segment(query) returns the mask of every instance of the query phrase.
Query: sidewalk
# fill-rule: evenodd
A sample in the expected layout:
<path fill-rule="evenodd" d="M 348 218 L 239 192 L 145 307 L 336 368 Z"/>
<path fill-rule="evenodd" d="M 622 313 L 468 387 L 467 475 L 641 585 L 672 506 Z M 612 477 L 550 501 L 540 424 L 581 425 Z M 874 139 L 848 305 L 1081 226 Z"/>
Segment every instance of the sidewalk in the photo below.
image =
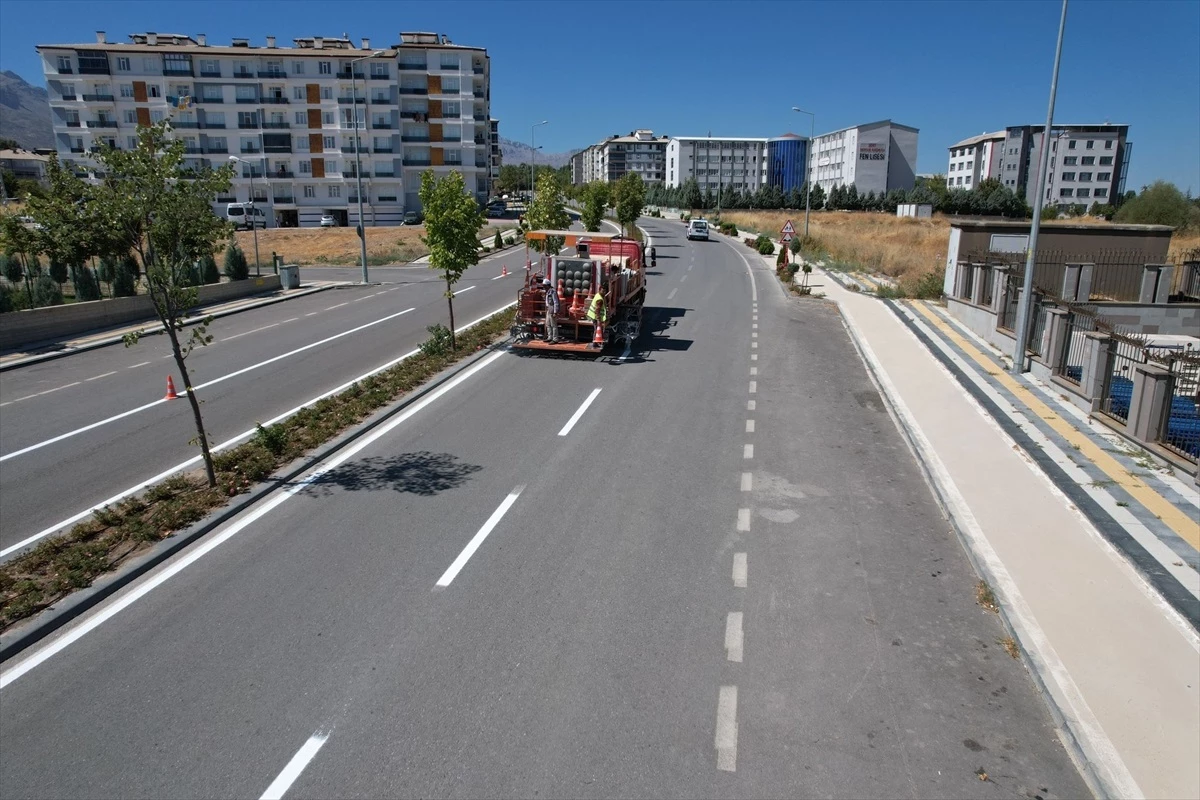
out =
<path fill-rule="evenodd" d="M 66 341 L 50 341 L 34 343 L 0 354 L 0 371 L 28 365 L 63 357 L 74 353 L 120 343 L 126 333 L 142 330 L 149 334 L 161 333 L 164 327 L 155 319 L 80 335 Z M 221 303 L 198 307 L 188 316 L 186 324 L 195 324 L 209 316 L 218 318 L 319 292 L 334 287 L 349 284 L 339 281 L 319 281 L 309 281 L 299 289 L 284 289 L 266 294 Z"/>
<path fill-rule="evenodd" d="M 1106 797 L 1200 797 L 1200 555 L 1200 497 L 1190 475 L 1182 475 L 1088 419 L 1050 388 L 1028 377 L 1009 376 L 997 354 L 932 303 L 885 301 L 844 287 L 845 276 L 814 272 L 828 298 L 840 306 L 845 322 L 977 570 L 995 592 L 1004 617 L 1060 723 L 1061 734 L 1095 792 Z M 774 258 L 760 257 L 765 268 L 774 271 Z"/>

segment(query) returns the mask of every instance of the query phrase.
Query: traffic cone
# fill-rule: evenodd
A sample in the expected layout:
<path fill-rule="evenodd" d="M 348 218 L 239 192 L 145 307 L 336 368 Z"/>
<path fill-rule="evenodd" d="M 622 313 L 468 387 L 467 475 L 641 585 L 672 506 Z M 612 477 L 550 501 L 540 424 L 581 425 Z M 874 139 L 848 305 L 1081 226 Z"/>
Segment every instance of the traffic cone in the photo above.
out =
<path fill-rule="evenodd" d="M 164 399 L 169 400 L 176 399 L 178 396 L 174 385 L 172 376 L 168 374 L 167 381 L 167 393 Z"/>
<path fill-rule="evenodd" d="M 592 346 L 597 349 L 603 349 L 605 338 L 603 334 L 603 325 L 597 320 L 594 324 L 594 334 Z"/>
<path fill-rule="evenodd" d="M 501 277 L 507 277 L 509 273 L 508 274 L 507 266 L 502 264 L 502 268 Z"/>

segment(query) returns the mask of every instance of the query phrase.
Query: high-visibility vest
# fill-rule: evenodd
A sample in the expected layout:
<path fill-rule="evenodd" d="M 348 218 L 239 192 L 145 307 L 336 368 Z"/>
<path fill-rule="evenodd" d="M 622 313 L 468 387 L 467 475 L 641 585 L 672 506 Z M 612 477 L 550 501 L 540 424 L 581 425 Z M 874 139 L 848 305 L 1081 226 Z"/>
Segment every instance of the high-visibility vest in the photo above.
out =
<path fill-rule="evenodd" d="M 592 298 L 587 314 L 588 320 L 598 321 L 602 323 L 606 322 L 606 310 L 603 296 L 598 292 Z"/>

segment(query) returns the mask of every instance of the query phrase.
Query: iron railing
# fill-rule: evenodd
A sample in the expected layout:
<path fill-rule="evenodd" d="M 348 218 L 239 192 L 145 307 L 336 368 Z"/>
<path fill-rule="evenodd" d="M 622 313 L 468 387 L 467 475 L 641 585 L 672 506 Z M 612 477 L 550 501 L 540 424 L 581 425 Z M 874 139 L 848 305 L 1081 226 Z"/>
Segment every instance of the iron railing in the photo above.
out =
<path fill-rule="evenodd" d="M 1200 462 L 1200 351 L 1171 351 L 1151 350 L 1146 353 L 1149 359 L 1166 368 L 1169 372 L 1168 382 L 1170 405 L 1162 417 L 1157 437 L 1158 443 L 1168 450 L 1192 462 Z"/>
<path fill-rule="evenodd" d="M 1064 319 L 1063 338 L 1060 352 L 1054 364 L 1054 373 L 1063 379 L 1077 385 L 1081 385 L 1084 360 L 1088 351 L 1086 333 L 1096 331 L 1096 315 L 1078 307 L 1069 307 Z"/>
<path fill-rule="evenodd" d="M 1127 423 L 1132 399 L 1134 370 L 1137 365 L 1146 362 L 1145 350 L 1141 343 L 1137 340 L 1113 333 L 1110 342 L 1107 362 L 1100 400 L 1100 411 L 1123 423 Z"/>

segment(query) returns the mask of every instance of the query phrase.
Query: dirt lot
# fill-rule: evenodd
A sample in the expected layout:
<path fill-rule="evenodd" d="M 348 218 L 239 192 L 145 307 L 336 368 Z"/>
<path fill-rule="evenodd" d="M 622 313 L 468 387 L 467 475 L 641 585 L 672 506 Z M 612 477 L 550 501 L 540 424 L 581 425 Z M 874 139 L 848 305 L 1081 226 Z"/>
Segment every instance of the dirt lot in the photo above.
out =
<path fill-rule="evenodd" d="M 354 228 L 274 228 L 258 231 L 259 251 L 264 264 L 270 263 L 272 251 L 282 256 L 285 263 L 310 266 L 331 265 L 353 265 L 359 263 L 360 256 L 359 241 Z M 420 239 L 424 231 L 422 227 L 396 227 L 366 228 L 368 264 L 374 266 L 408 262 L 427 254 L 428 250 Z M 254 237 L 251 231 L 241 231 L 236 234 L 238 245 L 253 263 Z M 480 233 L 480 238 L 493 236 L 498 228 L 485 226 Z M 217 255 L 218 264 L 221 264 L 223 249 Z"/>

